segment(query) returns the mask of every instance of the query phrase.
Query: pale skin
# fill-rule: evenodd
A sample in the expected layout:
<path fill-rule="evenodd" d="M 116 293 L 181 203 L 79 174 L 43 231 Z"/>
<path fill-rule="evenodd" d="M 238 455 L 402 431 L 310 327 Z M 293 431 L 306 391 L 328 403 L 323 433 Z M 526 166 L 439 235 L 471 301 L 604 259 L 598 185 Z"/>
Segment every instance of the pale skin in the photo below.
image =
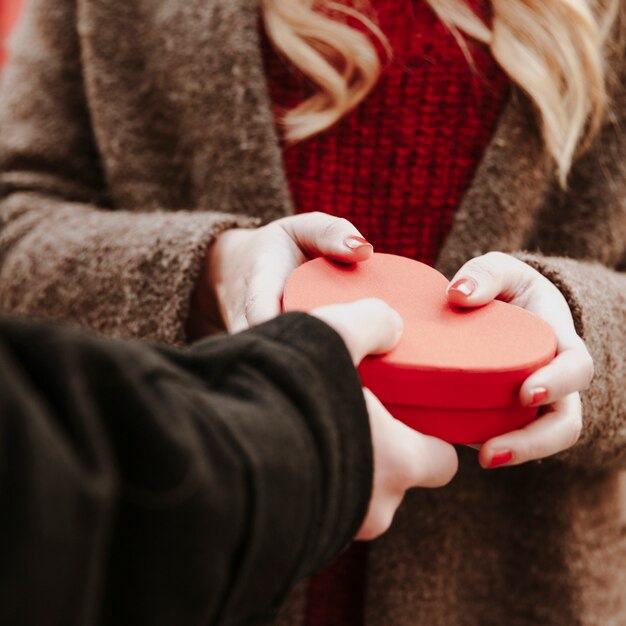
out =
<path fill-rule="evenodd" d="M 414 487 L 431 488 L 443 486 L 451 480 L 457 471 L 458 459 L 454 448 L 441 440 L 418 433 L 391 416 L 374 395 L 367 389 L 363 389 L 369 417 L 374 457 L 373 487 L 367 514 L 357 535 L 357 540 L 372 540 L 387 531 L 407 490 Z M 335 329 L 343 339 L 356 367 L 367 354 L 385 353 L 394 347 L 401 337 L 403 326 L 400 316 L 380 299 L 364 299 L 351 304 L 336 305 L 319 308 L 311 313 Z"/>
<path fill-rule="evenodd" d="M 557 337 L 557 355 L 549 364 L 532 374 L 522 385 L 519 395 L 520 404 L 541 406 L 542 415 L 522 430 L 514 431 L 487 441 L 480 447 L 479 461 L 485 469 L 501 465 L 515 465 L 557 454 L 575 444 L 582 430 L 582 411 L 579 392 L 587 388 L 593 375 L 593 363 L 582 339 L 577 335 L 568 305 L 561 293 L 549 280 L 528 265 L 507 254 L 492 252 L 468 261 L 457 273 L 448 286 L 448 297 L 454 305 L 466 307 L 482 306 L 495 298 L 513 303 L 534 313 L 551 325 Z M 234 229 L 224 232 L 209 249 L 205 269 L 196 293 L 194 308 L 196 321 L 193 325 L 200 333 L 204 323 L 207 327 L 221 317 L 226 328 L 232 332 L 263 322 L 279 314 L 283 287 L 291 271 L 311 258 L 322 256 L 345 262 L 360 262 L 370 257 L 374 250 L 349 221 L 320 213 L 285 217 L 258 229 Z"/>

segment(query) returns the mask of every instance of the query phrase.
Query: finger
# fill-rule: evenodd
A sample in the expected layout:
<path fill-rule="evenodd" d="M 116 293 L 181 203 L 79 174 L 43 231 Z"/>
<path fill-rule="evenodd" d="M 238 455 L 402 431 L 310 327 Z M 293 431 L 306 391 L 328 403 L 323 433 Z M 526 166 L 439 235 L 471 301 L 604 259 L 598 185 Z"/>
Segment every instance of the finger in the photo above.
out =
<path fill-rule="evenodd" d="M 326 306 L 313 310 L 312 314 L 330 325 L 343 339 L 352 357 L 354 364 L 358 365 L 364 357 L 370 354 L 380 354 L 388 352 L 398 343 L 403 331 L 403 322 L 401 316 L 382 300 L 375 298 L 367 298 L 352 303 Z"/>
<path fill-rule="evenodd" d="M 522 404 L 535 406 L 549 404 L 575 391 L 583 390 L 588 387 L 593 377 L 594 369 L 593 361 L 583 341 L 576 332 L 570 310 L 566 300 L 558 289 L 542 276 L 541 275 L 528 291 L 527 310 L 541 317 L 552 327 L 557 339 L 557 356 L 551 363 L 532 374 L 524 383 L 519 391 Z"/>
<path fill-rule="evenodd" d="M 453 446 L 439 439 L 421 434 L 393 417 L 369 389 L 364 389 L 366 401 L 371 420 L 373 441 L 388 440 L 395 448 L 395 472 L 398 478 L 401 493 L 412 487 L 433 488 L 444 486 L 452 480 L 458 469 L 458 457 Z"/>
<path fill-rule="evenodd" d="M 282 227 L 304 252 L 310 258 L 325 256 L 338 261 L 347 262 L 358 262 L 368 259 L 373 252 L 373 247 L 354 226 L 347 220 L 318 212 L 297 215 L 297 219 L 291 218 L 286 218 L 277 221 L 276 225 Z"/>
<path fill-rule="evenodd" d="M 453 447 L 441 441 L 419 434 L 393 418 L 379 401 L 368 389 L 363 389 L 369 415 L 375 463 L 373 489 L 366 517 L 357 535 L 357 539 L 372 539 L 384 533 L 390 526 L 406 491 L 413 487 L 438 487 L 448 483 L 456 472 L 458 465 L 456 453 Z"/>
<path fill-rule="evenodd" d="M 395 514 L 403 499 L 404 493 L 396 492 L 387 492 L 383 494 L 379 493 L 373 493 L 370 502 L 366 516 L 355 538 L 360 541 L 369 541 L 379 537 L 389 530 L 393 522 Z"/>
<path fill-rule="evenodd" d="M 401 434 L 399 435 L 393 418 L 372 393 L 367 389 L 363 389 L 364 395 L 368 411 L 374 457 L 374 474 L 370 499 L 367 513 L 359 531 L 355 538 L 359 540 L 371 540 L 385 533 L 391 525 L 396 511 L 401 503 L 407 489 L 412 486 L 410 472 L 404 470 L 404 466 L 410 465 L 412 450 L 408 449 L 404 450 L 405 444 Z"/>
<path fill-rule="evenodd" d="M 416 487 L 437 488 L 448 484 L 454 477 L 458 469 L 458 456 L 453 446 L 439 439 L 419 433 L 402 423 L 398 422 L 403 428 L 407 439 L 413 439 L 415 446 L 416 471 L 412 486 Z"/>
<path fill-rule="evenodd" d="M 458 306 L 469 307 L 481 306 L 497 298 L 510 302 L 515 297 L 529 285 L 534 270 L 524 263 L 509 255 L 497 252 L 491 252 L 482 256 L 474 258 L 463 265 L 450 282 L 447 292 L 449 301 Z"/>
<path fill-rule="evenodd" d="M 520 390 L 520 400 L 523 405 L 537 406 L 551 403 L 588 386 L 593 376 L 593 362 L 581 338 L 577 335 L 568 304 L 559 290 L 546 278 L 522 262 L 503 253 L 491 253 L 471 260 L 457 273 L 448 290 L 449 300 L 463 306 L 481 305 L 497 297 L 519 305 L 542 318 L 553 328 L 557 341 L 557 356 L 550 364 L 534 373 L 525 381 Z"/>
<path fill-rule="evenodd" d="M 479 461 L 482 466 L 487 469 L 508 465 L 517 465 L 528 461 L 541 459 L 558 453 L 574 445 L 580 436 L 582 425 L 582 411 L 579 393 L 572 393 L 552 405 L 547 413 L 533 421 L 521 430 L 514 431 L 487 441 L 482 447 L 479 456 Z"/>
<path fill-rule="evenodd" d="M 558 354 L 549 364 L 530 375 L 524 382 L 520 390 L 520 402 L 526 406 L 538 406 L 551 404 L 575 392 L 584 390 L 588 387 L 593 377 L 593 362 L 583 342 L 577 336 L 574 347 L 566 349 Z"/>

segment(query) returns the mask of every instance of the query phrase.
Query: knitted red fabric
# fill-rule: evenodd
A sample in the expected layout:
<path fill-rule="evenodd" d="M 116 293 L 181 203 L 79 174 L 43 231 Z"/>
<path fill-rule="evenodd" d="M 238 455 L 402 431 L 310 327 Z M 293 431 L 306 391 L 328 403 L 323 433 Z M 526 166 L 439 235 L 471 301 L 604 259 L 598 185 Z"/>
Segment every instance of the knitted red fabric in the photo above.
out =
<path fill-rule="evenodd" d="M 391 44 L 395 55 L 367 100 L 329 131 L 293 146 L 284 145 L 284 163 L 297 212 L 318 210 L 352 220 L 379 252 L 391 252 L 433 264 L 451 226 L 452 218 L 491 137 L 508 92 L 509 81 L 484 47 L 467 42 L 476 68 L 472 71 L 456 41 L 431 11 L 425 0 L 373 0 L 378 22 Z M 306 626 L 362 626 L 366 583 L 367 545 L 356 544 L 327 569 L 313 577 L 308 592 Z M 308 87 L 305 81 L 265 43 L 265 58 L 270 90 L 277 116 L 304 99 Z M 468 3 L 488 22 L 489 18 L 486 0 L 473 0 Z"/>
<path fill-rule="evenodd" d="M 284 148 L 284 160 L 294 202 L 298 213 L 317 210 L 344 217 L 352 221 L 379 252 L 392 252 L 432 264 L 450 228 L 453 214 L 470 182 L 476 167 L 490 138 L 508 91 L 508 80 L 484 46 L 469 44 L 476 70 L 471 70 L 459 46 L 424 0 L 372 0 L 379 24 L 392 45 L 394 57 L 367 100 L 330 130 L 316 137 Z M 270 90 L 277 114 L 301 101 L 307 91 L 307 83 L 266 45 L 266 61 Z M 481 0 L 469 2 L 483 16 L 485 3 Z"/>

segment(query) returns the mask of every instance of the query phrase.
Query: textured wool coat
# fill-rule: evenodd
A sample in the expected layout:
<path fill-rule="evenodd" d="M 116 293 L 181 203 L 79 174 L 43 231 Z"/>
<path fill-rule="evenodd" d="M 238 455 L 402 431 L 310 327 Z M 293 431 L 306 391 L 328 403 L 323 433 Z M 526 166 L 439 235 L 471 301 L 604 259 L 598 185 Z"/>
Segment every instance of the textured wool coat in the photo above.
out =
<path fill-rule="evenodd" d="M 4 72 L 0 103 L 0 306 L 5 310 L 70 320 L 106 333 L 182 342 L 190 298 L 207 246 L 220 230 L 257 219 L 264 222 L 292 212 L 261 61 L 257 0 L 131 0 L 29 0 L 27 13 L 13 41 L 13 58 Z M 392 530 L 372 547 L 369 563 L 365 614 L 368 625 L 507 626 L 623 626 L 626 622 L 626 274 L 626 62 L 617 38 L 612 47 L 614 105 L 601 134 L 573 171 L 568 192 L 560 191 L 540 140 L 536 117 L 525 96 L 515 92 L 460 208 L 437 265 L 448 275 L 471 256 L 495 249 L 517 253 L 561 288 L 596 364 L 596 377 L 584 397 L 584 431 L 576 447 L 544 462 L 492 472 L 480 470 L 472 450 L 461 450 L 460 474 L 450 486 L 436 491 L 414 491 L 407 499 Z M 290 600 L 282 624 L 303 625 L 302 588 Z"/>

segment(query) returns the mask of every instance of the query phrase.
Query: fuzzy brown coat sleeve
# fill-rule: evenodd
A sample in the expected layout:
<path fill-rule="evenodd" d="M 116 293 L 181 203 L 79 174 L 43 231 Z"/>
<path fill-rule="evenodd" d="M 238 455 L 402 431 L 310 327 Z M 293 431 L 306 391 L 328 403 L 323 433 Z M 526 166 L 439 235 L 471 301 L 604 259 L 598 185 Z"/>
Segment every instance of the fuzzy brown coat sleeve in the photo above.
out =
<path fill-rule="evenodd" d="M 111 335 L 147 338 L 172 343 L 182 343 L 190 298 L 209 244 L 224 228 L 254 224 L 249 218 L 210 210 L 160 212 L 151 207 L 133 207 L 129 210 L 111 210 L 86 103 L 73 1 L 53 2 L 31 0 L 13 42 L 11 60 L 4 73 L 0 93 L 0 308 L 6 311 L 71 321 Z"/>
<path fill-rule="evenodd" d="M 556 285 L 566 298 L 573 316 L 576 329 L 585 342 L 594 361 L 595 375 L 590 388 L 582 394 L 583 408 L 583 432 L 578 443 L 559 457 L 563 461 L 572 462 L 592 470 L 613 467 L 626 468 L 626 275 L 597 263 L 523 253 L 515 255 L 539 271 Z"/>

